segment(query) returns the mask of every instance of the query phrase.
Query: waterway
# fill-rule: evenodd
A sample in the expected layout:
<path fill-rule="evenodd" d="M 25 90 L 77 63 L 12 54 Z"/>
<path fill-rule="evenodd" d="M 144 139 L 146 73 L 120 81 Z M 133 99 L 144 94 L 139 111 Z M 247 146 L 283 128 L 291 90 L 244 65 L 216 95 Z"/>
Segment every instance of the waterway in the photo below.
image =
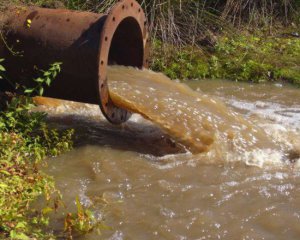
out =
<path fill-rule="evenodd" d="M 277 83 L 259 84 L 239 83 L 222 80 L 209 80 L 189 81 L 181 83 L 171 81 L 161 74 L 127 68 L 118 67 L 109 69 L 109 85 L 111 96 L 116 104 L 136 112 L 126 123 L 119 126 L 110 125 L 100 113 L 98 106 L 67 102 L 37 107 L 48 112 L 50 123 L 59 128 L 72 128 L 76 129 L 74 150 L 59 157 L 49 159 L 47 172 L 55 178 L 58 187 L 62 193 L 67 207 L 64 211 L 75 211 L 75 200 L 78 195 L 82 204 L 92 209 L 96 217 L 104 222 L 109 228 L 103 231 L 101 236 L 95 231 L 83 236 L 78 236 L 77 239 L 171 239 L 300 239 L 300 90 L 285 84 Z M 63 219 L 58 218 L 51 224 L 55 227 L 63 223 Z"/>

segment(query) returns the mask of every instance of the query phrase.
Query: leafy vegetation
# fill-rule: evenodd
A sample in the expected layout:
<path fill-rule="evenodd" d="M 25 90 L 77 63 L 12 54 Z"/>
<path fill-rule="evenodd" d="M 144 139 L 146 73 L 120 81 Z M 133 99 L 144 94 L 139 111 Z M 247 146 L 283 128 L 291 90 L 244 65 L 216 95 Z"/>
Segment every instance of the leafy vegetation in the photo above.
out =
<path fill-rule="evenodd" d="M 3 74 L 5 70 L 5 69 L 1 63 L 4 62 L 4 59 L 0 59 L 0 80 L 3 79 Z"/>
<path fill-rule="evenodd" d="M 244 34 L 231 37 L 223 36 L 219 37 L 213 49 L 196 49 L 191 47 L 187 47 L 179 49 L 172 46 L 165 47 L 158 41 L 154 44 L 152 68 L 157 71 L 161 71 L 172 78 L 186 79 L 217 78 L 224 78 L 239 81 L 263 82 L 268 81 L 283 80 L 300 85 L 300 38 L 268 37 L 256 35 Z"/>
<path fill-rule="evenodd" d="M 40 113 L 29 113 L 29 106 L 25 99 L 19 99 L 15 98 L 6 111 L 1 113 L 0 154 L 0 177 L 1 181 L 0 188 L 0 236 L 15 239 L 29 239 L 29 236 L 38 238 L 45 237 L 44 233 L 41 230 L 42 225 L 47 224 L 48 220 L 43 211 L 38 213 L 32 209 L 30 204 L 42 194 L 49 200 L 49 196 L 56 191 L 54 185 L 53 179 L 40 171 L 38 167 L 47 154 L 54 156 L 64 151 L 69 150 L 72 146 L 71 137 L 73 131 L 67 131 L 61 134 L 54 130 L 50 130 L 44 121 L 45 115 Z"/>
<path fill-rule="evenodd" d="M 58 62 L 51 64 L 49 69 L 47 71 L 43 71 L 42 69 L 42 76 L 32 80 L 36 83 L 36 84 L 34 88 L 29 88 L 25 89 L 24 93 L 29 94 L 35 94 L 41 96 L 43 95 L 44 91 L 44 85 L 46 85 L 46 87 L 49 87 L 53 78 L 54 80 L 61 70 L 61 67 L 62 63 Z"/>
<path fill-rule="evenodd" d="M 77 212 L 75 213 L 68 213 L 65 218 L 65 225 L 64 229 L 67 237 L 72 238 L 73 234 L 74 233 L 85 234 L 95 229 L 96 229 L 99 235 L 101 234 L 100 229 L 100 228 L 107 229 L 108 229 L 108 227 L 104 225 L 95 218 L 92 212 L 88 209 L 84 208 L 80 202 L 79 198 L 77 196 L 76 200 Z"/>
<path fill-rule="evenodd" d="M 39 212 L 31 208 L 31 203 L 36 200 L 39 196 L 44 195 L 46 200 L 49 201 L 51 195 L 55 193 L 59 195 L 54 185 L 52 178 L 44 174 L 39 168 L 46 156 L 55 156 L 72 148 L 72 137 L 73 131 L 70 130 L 60 133 L 56 130 L 49 127 L 46 122 L 46 114 L 38 112 L 31 111 L 33 105 L 29 97 L 22 96 L 18 97 L 13 97 L 4 110 L 0 112 L 0 238 L 23 239 L 29 239 L 29 237 L 34 237 L 39 239 L 52 236 L 42 231 L 42 227 L 48 223 L 48 219 L 46 214 L 48 207 Z M 52 65 L 50 69 L 44 73 L 44 78 L 40 78 L 39 84 L 45 82 L 49 84 L 57 72 L 57 65 Z M 5 69 L 1 67 L 2 73 Z M 43 85 L 39 85 L 40 90 Z"/>
<path fill-rule="evenodd" d="M 300 4 L 299 0 L 222 0 L 218 1 L 212 0 L 203 1 L 173 0 L 168 1 L 160 0 L 138 0 L 145 11 L 148 18 L 152 40 L 152 61 L 151 68 L 157 71 L 162 71 L 172 78 L 226 78 L 239 81 L 249 81 L 258 82 L 280 80 L 285 80 L 299 85 L 299 40 Z M 100 1 L 96 0 L 14 0 L 28 4 L 34 4 L 47 7 L 64 7 L 77 10 L 86 10 L 96 12 L 107 12 L 117 0 Z"/>
<path fill-rule="evenodd" d="M 33 80 L 36 84 L 35 88 L 25 89 L 24 92 L 28 96 L 14 96 L 6 105 L 3 111 L 0 111 L 0 238 L 21 239 L 53 239 L 57 236 L 52 235 L 51 231 L 46 230 L 49 223 L 49 213 L 56 211 L 60 207 L 64 207 L 62 196 L 56 188 L 52 178 L 39 169 L 44 163 L 45 157 L 53 157 L 71 149 L 73 144 L 72 141 L 73 130 L 59 131 L 48 126 L 45 113 L 32 111 L 33 104 L 30 95 L 33 94 L 43 95 L 45 85 L 49 86 L 61 70 L 61 63 L 55 63 L 50 65 L 49 69 L 45 71 L 41 71 L 42 75 L 38 78 Z M 83 234 L 88 232 L 95 228 L 104 227 L 94 217 L 91 211 L 83 207 L 77 198 L 76 203 L 78 209 L 78 213 L 67 213 L 65 216 L 65 227 L 61 229 L 61 236 L 72 239 L 73 234 Z M 32 203 L 42 196 L 44 196 L 45 204 L 44 208 L 37 210 L 32 208 Z M 2 73 L 6 70 L 2 67 L 0 67 Z"/>
<path fill-rule="evenodd" d="M 293 0 L 236 0 L 216 1 L 212 0 L 206 1 L 149 1 L 141 1 L 145 6 L 149 21 L 152 38 L 152 56 L 151 69 L 158 71 L 162 71 L 170 77 L 179 79 L 224 78 L 239 81 L 245 81 L 260 82 L 281 80 L 300 85 L 300 55 L 299 46 L 300 42 L 299 35 L 300 5 L 299 1 Z"/>

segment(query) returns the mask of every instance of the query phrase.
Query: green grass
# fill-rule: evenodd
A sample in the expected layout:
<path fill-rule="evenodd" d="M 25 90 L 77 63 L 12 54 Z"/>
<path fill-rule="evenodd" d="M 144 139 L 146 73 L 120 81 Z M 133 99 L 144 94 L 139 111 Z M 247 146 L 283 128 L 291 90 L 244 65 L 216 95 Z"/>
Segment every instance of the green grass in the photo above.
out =
<path fill-rule="evenodd" d="M 213 49 L 203 49 L 187 47 L 180 49 L 175 48 L 171 46 L 163 46 L 158 40 L 154 43 L 152 51 L 153 52 L 151 68 L 156 71 L 162 71 L 171 78 L 186 79 L 217 78 L 228 79 L 238 81 L 265 82 L 268 81 L 287 81 L 294 84 L 300 85 L 300 39 L 289 37 L 278 37 L 259 35 L 244 33 L 239 35 L 223 36 L 219 37 L 217 42 Z"/>

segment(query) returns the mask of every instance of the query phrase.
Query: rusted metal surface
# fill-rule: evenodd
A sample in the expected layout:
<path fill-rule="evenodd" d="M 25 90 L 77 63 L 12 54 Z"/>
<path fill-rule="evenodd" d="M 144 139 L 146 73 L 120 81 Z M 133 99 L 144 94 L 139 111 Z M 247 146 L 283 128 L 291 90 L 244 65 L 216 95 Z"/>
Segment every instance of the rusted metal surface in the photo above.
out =
<path fill-rule="evenodd" d="M 5 58 L 7 71 L 9 79 L 27 87 L 33 84 L 31 80 L 37 75 L 37 69 L 47 69 L 52 62 L 63 62 L 61 74 L 57 78 L 45 92 L 44 96 L 82 102 L 98 104 L 106 117 L 110 122 L 118 124 L 129 119 L 130 113 L 115 106 L 109 96 L 107 72 L 106 67 L 111 64 L 117 64 L 142 68 L 147 66 L 147 30 L 145 14 L 137 2 L 130 0 L 120 0 L 111 10 L 108 14 L 99 14 L 58 9 L 47 9 L 32 7 L 19 7 L 11 9 L 6 12 L 7 16 L 3 29 L 6 42 L 13 50 L 14 54 L 2 44 L 0 48 L 0 58 Z"/>

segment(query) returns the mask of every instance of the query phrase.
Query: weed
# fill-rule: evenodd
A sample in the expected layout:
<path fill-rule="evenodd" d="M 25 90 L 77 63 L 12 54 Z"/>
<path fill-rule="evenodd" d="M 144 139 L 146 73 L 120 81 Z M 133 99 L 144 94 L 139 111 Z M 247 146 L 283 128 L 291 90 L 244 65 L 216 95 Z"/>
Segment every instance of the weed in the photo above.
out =
<path fill-rule="evenodd" d="M 57 202 L 61 201 L 61 196 L 55 187 L 53 179 L 42 172 L 39 168 L 46 156 L 56 156 L 72 148 L 72 140 L 73 130 L 68 130 L 61 132 L 51 128 L 47 125 L 45 113 L 37 112 L 32 111 L 33 104 L 31 98 L 27 96 L 18 96 L 11 99 L 4 111 L 0 111 L 0 238 L 23 239 L 29 239 L 33 238 L 40 239 L 45 238 L 49 239 L 55 237 L 43 230 L 49 221 L 47 214 L 59 206 Z M 43 71 L 43 77 L 36 79 L 37 85 L 34 89 L 26 89 L 25 92 L 43 94 L 43 84 L 50 85 L 52 81 L 60 71 L 60 63 L 56 63 L 51 65 L 48 71 Z M 41 210 L 32 209 L 31 203 L 41 196 L 42 194 L 46 201 L 46 207 Z M 1 73 L 6 70 L 0 65 Z M 52 201 L 54 201 L 54 207 L 49 207 Z"/>
<path fill-rule="evenodd" d="M 77 212 L 75 213 L 67 213 L 65 218 L 64 225 L 64 230 L 66 234 L 67 232 L 67 237 L 70 238 L 75 234 L 80 235 L 85 234 L 92 231 L 96 229 L 99 235 L 101 234 L 100 229 L 101 228 L 105 229 L 109 229 L 108 227 L 101 223 L 96 219 L 91 211 L 83 206 L 80 202 L 79 198 L 77 196 L 76 200 Z"/>
<path fill-rule="evenodd" d="M 32 80 L 36 83 L 36 84 L 34 88 L 26 88 L 24 92 L 24 93 L 29 94 L 36 94 L 40 96 L 42 96 L 44 92 L 44 86 L 45 84 L 48 88 L 49 87 L 53 79 L 57 78 L 56 77 L 60 72 L 62 63 L 58 62 L 51 64 L 49 69 L 46 71 L 42 71 L 43 75 L 40 77 Z"/>
<path fill-rule="evenodd" d="M 4 67 L 1 63 L 4 62 L 4 59 L 0 59 L 0 76 L 0 80 L 3 79 L 3 73 L 5 72 L 5 68 Z"/>
<path fill-rule="evenodd" d="M 53 239 L 56 237 L 46 231 L 46 227 L 49 223 L 49 219 L 48 214 L 57 210 L 58 207 L 64 206 L 62 196 L 56 188 L 53 179 L 41 171 L 39 167 L 44 164 L 44 160 L 46 156 L 56 156 L 71 149 L 73 144 L 72 142 L 73 130 L 67 130 L 60 132 L 48 126 L 45 113 L 32 111 L 32 100 L 28 95 L 43 94 L 45 86 L 49 86 L 53 80 L 59 73 L 61 69 L 61 63 L 55 63 L 50 65 L 49 69 L 42 72 L 42 76 L 34 80 L 36 83 L 36 87 L 29 89 L 25 89 L 26 96 L 18 96 L 13 97 L 4 110 L 0 112 L 0 238 L 23 239 Z M 88 209 L 83 208 L 77 198 L 76 203 L 78 210 L 77 214 L 69 213 L 65 216 L 70 225 L 66 226 L 70 240 L 73 233 L 80 234 L 86 233 L 96 228 L 103 225 L 93 217 L 93 213 Z M 45 206 L 42 210 L 33 209 L 31 203 L 37 200 L 41 195 L 45 198 Z"/>
<path fill-rule="evenodd" d="M 29 239 L 29 237 L 43 238 L 47 235 L 40 230 L 43 225 L 47 224 L 47 217 L 41 213 L 36 215 L 36 210 L 31 209 L 30 205 L 36 198 L 42 194 L 47 200 L 49 195 L 56 192 L 52 178 L 44 174 L 38 167 L 42 162 L 46 155 L 57 155 L 72 148 L 72 130 L 61 133 L 49 128 L 45 121 L 45 114 L 30 112 L 31 106 L 28 99 L 24 98 L 14 98 L 5 111 L 0 112 L 0 183 L 0 235 L 2 238 L 9 237 L 13 239 Z"/>
<path fill-rule="evenodd" d="M 299 66 L 300 58 L 300 39 L 295 39 L 279 37 L 268 37 L 243 33 L 242 35 L 221 36 L 213 49 L 205 50 L 195 50 L 195 48 L 187 47 L 179 49 L 172 46 L 164 45 L 159 41 L 155 41 L 152 52 L 153 52 L 151 67 L 154 70 L 163 72 L 172 78 L 186 79 L 217 78 L 224 78 L 239 81 L 244 81 L 259 82 L 284 80 L 296 84 L 300 84 L 300 70 Z"/>

